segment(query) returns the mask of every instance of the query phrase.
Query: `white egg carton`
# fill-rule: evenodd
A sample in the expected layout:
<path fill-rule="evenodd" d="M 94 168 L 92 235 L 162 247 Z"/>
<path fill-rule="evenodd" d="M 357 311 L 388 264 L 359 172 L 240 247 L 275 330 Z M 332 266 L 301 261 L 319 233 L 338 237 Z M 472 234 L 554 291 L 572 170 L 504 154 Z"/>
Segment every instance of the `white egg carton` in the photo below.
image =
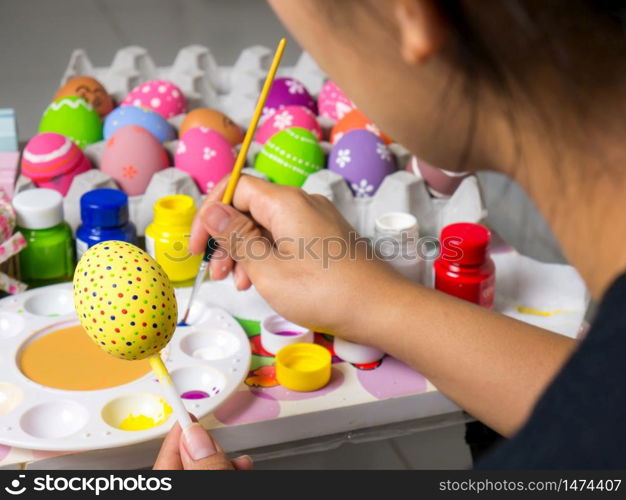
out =
<path fill-rule="evenodd" d="M 100 81 L 118 103 L 138 84 L 156 78 L 171 80 L 185 93 L 189 110 L 202 106 L 219 109 L 245 128 L 248 124 L 274 52 L 266 47 L 257 46 L 244 49 L 233 66 L 219 66 L 208 47 L 193 45 L 181 49 L 170 67 L 157 67 L 146 49 L 135 46 L 119 49 L 109 67 L 95 67 L 84 50 L 74 50 L 60 85 L 73 77 L 83 75 L 93 76 Z M 372 237 L 375 217 L 389 211 L 407 211 L 419 217 L 421 235 L 437 235 L 443 224 L 458 221 L 475 222 L 484 217 L 485 213 L 476 178 L 448 201 L 430 197 L 421 178 L 402 174 L 398 172 L 386 179 L 374 197 L 362 199 L 354 198 L 343 179 L 336 174 L 323 170 L 309 178 L 303 189 L 311 192 L 324 194 L 330 198 L 361 234 Z M 154 202 L 164 196 L 172 194 L 189 194 L 199 206 L 203 196 L 189 175 L 174 168 L 169 168 L 154 175 L 144 195 L 129 197 L 130 219 L 134 222 L 141 237 L 152 220 Z M 75 232 L 80 223 L 80 198 L 85 192 L 102 187 L 117 187 L 112 178 L 98 170 L 106 143 L 102 141 L 85 147 L 85 152 L 96 169 L 79 175 L 74 180 L 64 202 L 65 218 Z M 303 82 L 312 95 L 319 94 L 326 77 L 309 55 L 303 52 L 294 67 L 280 67 L 279 76 L 291 76 Z M 410 153 L 399 144 L 390 144 L 390 148 L 399 169 L 403 169 L 410 159 Z M 251 168 L 262 146 L 252 143 L 247 159 L 247 165 Z M 35 187 L 29 179 L 19 176 L 16 185 L 16 192 Z M 334 124 L 333 120 L 320 116 L 318 120 L 327 137 Z M 178 141 L 164 143 L 172 164 Z M 168 121 L 178 130 L 185 115 L 180 115 Z M 330 154 L 331 144 L 322 140 L 321 145 L 326 155 Z M 248 167 L 247 173 L 254 172 Z"/>
<path fill-rule="evenodd" d="M 30 449 L 63 451 L 100 449 L 128 445 L 159 437 L 169 430 L 176 418 L 173 413 L 161 424 L 148 430 L 130 431 L 118 429 L 119 422 L 131 414 L 156 418 L 162 410 L 163 390 L 152 373 L 124 385 L 102 390 L 74 391 L 49 388 L 27 379 L 18 366 L 21 352 L 31 342 L 57 329 L 77 324 L 71 282 L 33 290 L 0 300 L 0 417 L 0 443 Z M 189 318 L 190 327 L 178 327 L 163 355 L 178 392 L 203 391 L 211 396 L 203 399 L 183 399 L 186 409 L 200 418 L 212 412 L 236 390 L 248 373 L 251 354 L 247 336 L 235 319 L 223 310 L 199 301 L 193 305 Z M 181 289 L 176 291 L 178 304 L 186 305 L 190 289 Z"/>

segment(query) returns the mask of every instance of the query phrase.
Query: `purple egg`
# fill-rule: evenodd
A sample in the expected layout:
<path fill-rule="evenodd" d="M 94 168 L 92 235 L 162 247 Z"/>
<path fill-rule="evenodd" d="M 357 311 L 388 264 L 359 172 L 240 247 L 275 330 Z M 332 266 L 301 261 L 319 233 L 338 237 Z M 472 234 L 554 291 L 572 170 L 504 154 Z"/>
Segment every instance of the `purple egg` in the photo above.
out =
<path fill-rule="evenodd" d="M 345 178 L 355 197 L 360 198 L 370 197 L 374 195 L 382 183 L 385 177 L 396 171 L 395 160 L 391 152 L 381 139 L 373 133 L 364 129 L 357 129 L 346 133 L 333 147 L 328 162 L 328 169 L 339 174 Z"/>
<path fill-rule="evenodd" d="M 277 110 L 289 106 L 301 106 L 307 108 L 317 115 L 317 106 L 316 102 L 306 88 L 303 83 L 293 78 L 279 78 L 274 80 L 269 92 L 263 112 L 263 118 Z"/>

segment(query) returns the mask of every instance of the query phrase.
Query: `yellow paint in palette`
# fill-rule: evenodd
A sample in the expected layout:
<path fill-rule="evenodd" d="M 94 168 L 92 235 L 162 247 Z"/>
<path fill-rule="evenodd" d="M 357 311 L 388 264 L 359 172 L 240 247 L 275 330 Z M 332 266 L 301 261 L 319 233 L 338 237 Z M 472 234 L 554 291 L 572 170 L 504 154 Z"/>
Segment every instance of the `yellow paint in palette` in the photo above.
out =
<path fill-rule="evenodd" d="M 517 306 L 517 311 L 522 314 L 532 315 L 544 317 L 550 317 L 556 315 L 565 313 L 567 311 L 561 310 L 544 311 L 524 306 Z"/>
<path fill-rule="evenodd" d="M 147 430 L 162 424 L 164 423 L 172 412 L 172 408 L 162 399 L 160 401 L 163 408 L 162 414 L 155 417 L 151 417 L 143 414 L 135 415 L 131 414 L 122 421 L 119 425 L 119 429 L 127 431 L 138 431 Z"/>

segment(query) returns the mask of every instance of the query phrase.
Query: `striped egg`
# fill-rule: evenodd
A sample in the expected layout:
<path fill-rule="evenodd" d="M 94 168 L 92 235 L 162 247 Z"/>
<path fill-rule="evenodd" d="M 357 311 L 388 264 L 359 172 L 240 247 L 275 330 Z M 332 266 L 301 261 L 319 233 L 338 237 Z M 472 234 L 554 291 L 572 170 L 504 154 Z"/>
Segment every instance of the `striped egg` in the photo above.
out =
<path fill-rule="evenodd" d="M 161 351 L 171 339 L 177 324 L 177 305 L 172 285 L 162 267 L 144 251 L 129 243 L 118 241 L 106 241 L 89 248 L 78 262 L 73 280 L 75 308 L 82 326 L 93 341 L 108 353 L 121 359 L 132 360 L 144 359 Z"/>
<path fill-rule="evenodd" d="M 309 175 L 318 171 L 324 167 L 324 154 L 315 136 L 308 130 L 301 128 L 291 128 L 282 131 L 272 137 L 265 145 L 255 160 L 255 169 L 264 174 L 274 183 L 301 187 Z"/>
<path fill-rule="evenodd" d="M 35 135 L 27 144 L 22 154 L 21 165 L 21 171 L 23 175 L 29 178 L 39 187 L 53 189 L 65 197 L 74 179 L 78 174 L 88 171 L 92 165 L 80 148 L 72 141 L 63 135 L 51 132 Z"/>
<path fill-rule="evenodd" d="M 102 124 L 100 116 L 88 102 L 81 97 L 73 96 L 56 99 L 48 106 L 43 115 L 39 125 L 39 133 L 54 132 L 65 136 L 73 140 L 79 147 L 83 148 L 88 145 L 102 140 Z"/>

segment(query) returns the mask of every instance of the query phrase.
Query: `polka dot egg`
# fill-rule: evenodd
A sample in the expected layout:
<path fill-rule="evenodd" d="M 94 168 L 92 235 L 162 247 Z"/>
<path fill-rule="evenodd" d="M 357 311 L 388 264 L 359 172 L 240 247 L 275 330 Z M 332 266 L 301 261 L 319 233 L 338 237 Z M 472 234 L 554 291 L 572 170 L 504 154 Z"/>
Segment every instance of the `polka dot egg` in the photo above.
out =
<path fill-rule="evenodd" d="M 136 87 L 130 92 L 121 104 L 123 106 L 130 105 L 150 109 L 158 113 L 165 118 L 168 119 L 185 112 L 186 106 L 186 101 L 182 92 L 177 86 L 170 82 L 165 80 L 151 80 Z"/>
<path fill-rule="evenodd" d="M 356 107 L 352 102 L 335 83 L 329 80 L 323 86 L 318 98 L 318 107 L 320 116 L 326 117 L 337 122 Z"/>
<path fill-rule="evenodd" d="M 161 351 L 170 340 L 176 328 L 177 316 L 177 306 L 172 285 L 160 265 L 145 252 L 130 243 L 118 241 L 108 241 L 96 245 L 87 250 L 77 265 L 74 278 L 74 300 L 77 313 L 81 324 L 93 341 L 108 353 L 121 359 L 132 360 L 144 359 Z"/>

